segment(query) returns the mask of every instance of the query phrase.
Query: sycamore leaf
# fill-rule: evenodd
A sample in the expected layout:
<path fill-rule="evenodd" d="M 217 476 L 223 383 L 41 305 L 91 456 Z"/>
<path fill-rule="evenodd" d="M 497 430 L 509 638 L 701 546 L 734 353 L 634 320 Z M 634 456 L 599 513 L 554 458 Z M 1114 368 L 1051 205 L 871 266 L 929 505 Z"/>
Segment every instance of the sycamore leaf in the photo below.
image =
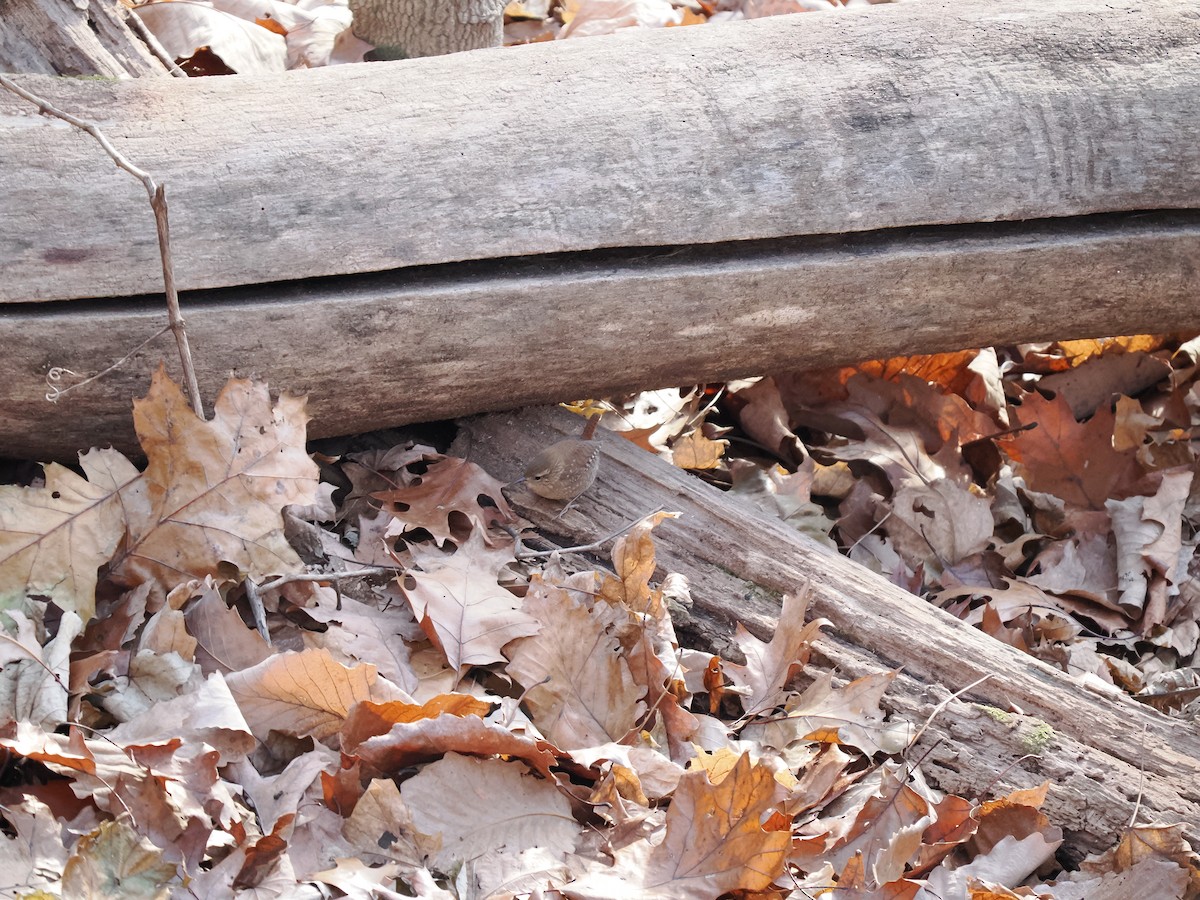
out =
<path fill-rule="evenodd" d="M 784 594 L 777 627 L 769 643 L 758 639 L 738 623 L 734 640 L 747 658 L 746 665 L 724 663 L 724 671 L 731 681 L 746 692 L 743 697 L 743 707 L 748 715 L 762 712 L 776 705 L 782 698 L 782 689 L 794 673 L 806 665 L 811 651 L 810 646 L 821 627 L 829 623 L 824 619 L 817 619 L 805 624 L 804 620 L 810 595 L 806 589 L 802 595 Z"/>
<path fill-rule="evenodd" d="M 480 529 L 474 529 L 467 543 L 451 554 L 413 547 L 414 558 L 423 571 L 410 573 L 414 586 L 405 588 L 405 593 L 417 618 L 428 635 L 439 643 L 451 668 L 460 671 L 465 667 L 502 661 L 501 647 L 513 639 L 535 633 L 539 627 L 537 621 L 520 610 L 520 600 L 497 583 L 500 571 L 512 561 L 511 549 L 487 549 Z"/>
<path fill-rule="evenodd" d="M 135 467 L 120 453 L 111 450 L 94 450 L 79 457 L 87 479 L 55 463 L 45 466 L 45 487 L 0 486 L 0 609 L 16 607 L 28 596 L 44 596 L 65 609 L 74 610 L 85 623 L 94 616 L 97 569 L 108 562 L 120 542 L 125 526 L 120 491 L 140 478 Z"/>
<path fill-rule="evenodd" d="M 323 742 L 337 734 L 353 706 L 361 700 L 379 701 L 404 698 L 400 691 L 378 677 L 374 665 L 348 667 L 338 663 L 325 649 L 278 654 L 249 669 L 227 675 L 225 680 L 255 736 L 264 741 L 272 729 L 297 736 L 311 735 Z"/>
<path fill-rule="evenodd" d="M 42 897 L 37 891 L 44 891 L 47 897 L 57 896 L 56 886 L 68 856 L 61 833 L 61 826 L 48 806 L 28 793 L 19 803 L 10 801 L 5 805 L 4 816 L 8 826 L 7 831 L 16 832 L 14 837 L 0 833 L 0 897 Z"/>
<path fill-rule="evenodd" d="M 563 894 L 577 900 L 609 900 L 614 897 L 641 898 L 645 900 L 712 900 L 733 890 L 765 890 L 782 872 L 791 837 L 787 823 L 779 830 L 764 830 L 763 823 L 774 805 L 777 785 L 771 768 L 765 764 L 751 765 L 749 753 L 742 755 L 730 771 L 715 785 L 704 770 L 694 769 L 683 774 L 667 813 L 664 839 L 654 847 L 646 840 L 617 849 L 612 867 L 594 866 L 579 879 L 560 888 Z"/>
<path fill-rule="evenodd" d="M 346 821 L 343 834 L 357 852 L 369 859 L 377 857 L 397 862 L 407 868 L 421 868 L 426 853 L 438 851 L 439 846 L 417 835 L 411 812 L 405 804 L 394 781 L 389 778 L 372 780 Z"/>
<path fill-rule="evenodd" d="M 68 720 L 67 711 L 71 643 L 84 627 L 80 617 L 73 612 L 65 612 L 60 620 L 57 635 L 42 648 L 38 646 L 32 625 L 21 612 L 14 610 L 9 613 L 21 642 L 0 630 L 0 721 L 27 721 L 50 731 Z"/>
<path fill-rule="evenodd" d="M 168 590 L 185 579 L 216 575 L 221 562 L 230 562 L 254 578 L 302 570 L 302 564 L 284 537 L 281 509 L 290 504 L 309 505 L 317 499 L 318 469 L 305 450 L 306 415 L 304 399 L 283 395 L 272 408 L 266 385 L 242 379 L 230 380 L 217 398 L 213 421 L 197 418 L 180 390 L 161 368 L 155 373 L 148 396 L 134 402 L 134 424 L 149 461 L 137 494 L 122 493 L 128 517 L 126 545 L 113 563 L 113 575 L 126 585 L 155 580 Z"/>
<path fill-rule="evenodd" d="M 589 747 L 609 742 L 621 742 L 633 731 L 645 705 L 639 701 L 644 692 L 635 682 L 627 662 L 621 657 L 620 644 L 597 614 L 572 601 L 566 592 L 542 588 L 528 593 L 523 609 L 542 624 L 538 633 L 510 644 L 508 673 L 527 689 L 524 699 L 534 722 L 551 741 L 565 749 Z"/>
<path fill-rule="evenodd" d="M 284 37 L 254 23 L 198 3 L 148 3 L 136 8 L 137 14 L 175 60 L 189 59 L 203 48 L 209 48 L 232 72 L 249 75 L 285 71 L 287 49 Z"/>

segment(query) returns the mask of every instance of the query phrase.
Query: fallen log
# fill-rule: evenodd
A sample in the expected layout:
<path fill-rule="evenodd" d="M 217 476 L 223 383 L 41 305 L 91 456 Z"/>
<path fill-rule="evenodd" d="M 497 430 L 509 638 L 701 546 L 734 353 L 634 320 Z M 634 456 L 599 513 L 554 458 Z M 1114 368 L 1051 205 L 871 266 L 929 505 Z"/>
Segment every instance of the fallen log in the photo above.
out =
<path fill-rule="evenodd" d="M 1168 0 L 1017 0 L 1004 4 L 959 0 L 660 31 L 389 63 L 295 72 L 272 78 L 83 82 L 24 77 L 22 83 L 75 114 L 98 121 L 124 152 L 166 185 L 172 208 L 174 262 L 204 391 L 211 397 L 230 373 L 259 375 L 281 389 L 312 393 L 316 436 L 587 395 L 984 344 L 1200 327 L 1200 256 L 1199 37 L 1187 7 Z M 117 372 L 48 407 L 44 379 L 55 366 L 93 375 L 136 348 L 162 324 L 157 238 L 141 186 L 114 167 L 90 138 L 0 91 L 0 301 L 1 377 L 8 393 L 0 423 L 0 454 L 59 458 L 101 441 L 131 447 L 128 407 L 169 347 L 152 343 Z"/>
<path fill-rule="evenodd" d="M 266 377 L 276 389 L 309 393 L 313 437 L 355 433 L 391 425 L 632 390 L 971 346 L 1200 327 L 1200 216 L 1174 213 L 970 228 L 898 230 L 839 238 L 816 238 L 674 251 L 630 252 L 476 264 L 192 294 L 184 304 L 202 389 L 211 399 L 229 375 Z M 160 301 L 108 301 L 0 306 L 0 379 L 6 390 L 0 426 L 0 456 L 72 459 L 76 451 L 103 444 L 134 450 L 129 401 L 144 394 L 159 358 L 179 368 L 168 335 L 137 351 L 125 366 L 50 405 L 45 374 L 55 365 L 88 375 L 110 366 L 166 323 Z"/>
<path fill-rule="evenodd" d="M 543 535 L 564 546 L 587 544 L 660 506 L 683 515 L 656 528 L 657 577 L 676 571 L 688 577 L 693 600 L 692 621 L 677 624 L 685 644 L 726 650 L 736 622 L 766 641 L 773 633 L 779 611 L 779 595 L 812 587 L 810 615 L 828 618 L 833 626 L 818 644 L 819 664 L 849 678 L 904 667 L 884 698 L 885 708 L 919 727 L 950 694 L 971 688 L 935 716 L 909 755 L 935 786 L 970 797 L 1051 783 L 1044 811 L 1065 830 L 1075 851 L 1094 852 L 1111 846 L 1139 808 L 1139 821 L 1185 822 L 1193 844 L 1200 836 L 1200 737 L 1189 723 L 1172 720 L 1124 695 L 1100 695 L 1046 664 L 992 638 L 814 542 L 735 497 L 723 493 L 616 436 L 600 432 L 603 455 L 597 483 L 560 519 L 557 507 L 526 492 L 512 498 Z M 534 410 L 515 415 L 492 415 L 466 420 L 455 449 L 503 480 L 515 478 L 538 450 L 565 435 L 578 435 L 579 419 L 559 410 Z M 577 561 L 582 568 L 604 563 L 603 554 Z"/>

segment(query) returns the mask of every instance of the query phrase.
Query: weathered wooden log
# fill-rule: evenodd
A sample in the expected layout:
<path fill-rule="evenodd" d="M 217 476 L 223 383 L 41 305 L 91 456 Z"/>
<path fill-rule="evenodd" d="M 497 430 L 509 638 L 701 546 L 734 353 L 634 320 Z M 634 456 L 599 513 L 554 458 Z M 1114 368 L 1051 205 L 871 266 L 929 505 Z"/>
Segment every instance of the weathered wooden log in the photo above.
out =
<path fill-rule="evenodd" d="M 176 276 L 181 290 L 606 247 L 672 246 L 930 225 L 1062 217 L 1102 212 L 1200 208 L 1200 107 L 1199 37 L 1192 4 L 1168 0 L 944 1 L 819 15 L 786 16 L 729 25 L 647 31 L 417 60 L 288 72 L 277 77 L 84 83 L 27 78 L 22 83 L 78 115 L 102 123 L 129 157 L 167 185 L 172 203 Z M 154 293 L 162 289 L 157 242 L 141 186 L 113 167 L 92 140 L 6 94 L 0 95 L 1 298 L 9 302 Z"/>
<path fill-rule="evenodd" d="M 1200 217 L 1172 214 L 1031 225 L 897 231 L 835 239 L 800 239 L 745 246 L 565 257 L 195 293 L 184 304 L 202 388 L 211 399 L 229 374 L 265 376 L 277 389 L 309 393 L 313 436 L 349 434 L 389 425 L 671 384 L 689 383 L 895 355 L 1010 342 L 1200 327 Z M 133 448 L 130 400 L 144 393 L 159 358 L 179 369 L 169 334 L 139 352 L 123 367 L 50 405 L 44 376 L 53 365 L 90 375 L 124 356 L 165 323 L 160 301 L 138 300 L 0 306 L 0 382 L 6 386 L 0 419 L 0 456 L 69 458 L 95 444 Z"/>
<path fill-rule="evenodd" d="M 123 16 L 129 14 L 123 5 L 102 0 L 77 0 L 73 2 L 58 0 L 5 0 L 0 6 L 0 72 L 74 76 L 97 76 L 114 78 L 166 76 L 166 67 L 124 23 Z"/>
<path fill-rule="evenodd" d="M 525 492 L 512 498 L 544 535 L 567 547 L 597 540 L 660 506 L 683 514 L 655 529 L 659 579 L 669 571 L 687 575 L 693 600 L 692 621 L 677 625 L 686 644 L 720 649 L 727 645 L 738 621 L 765 641 L 771 638 L 779 612 L 779 595 L 812 587 L 810 615 L 828 618 L 833 626 L 818 643 L 821 663 L 848 679 L 904 666 L 883 700 L 885 707 L 920 727 L 942 701 L 987 676 L 934 717 L 910 756 L 937 787 L 971 797 L 1052 782 L 1045 809 L 1077 851 L 1093 852 L 1110 846 L 1128 823 L 1140 800 L 1140 821 L 1184 822 L 1192 842 L 1200 838 L 1200 738 L 1195 729 L 1121 695 L 1099 695 L 1048 665 L 986 635 L 744 503 L 675 468 L 621 438 L 601 431 L 602 460 L 596 484 L 563 516 L 556 518 L 559 507 Z M 455 449 L 501 478 L 513 479 L 542 447 L 580 430 L 580 420 L 560 410 L 533 410 L 514 415 L 491 415 L 467 420 Z M 999 722 L 980 706 L 1015 712 Z M 579 563 L 583 568 L 606 562 L 602 552 Z"/>
<path fill-rule="evenodd" d="M 1003 4 L 959 0 L 661 31 L 392 63 L 290 73 L 276 78 L 108 83 L 24 80 L 64 108 L 99 121 L 122 149 L 169 187 L 176 270 L 204 388 L 210 397 L 230 372 L 264 376 L 280 389 L 311 392 L 316 436 L 633 388 L 992 343 L 1200 327 L 1200 183 L 1198 34 L 1187 6 L 1168 0 L 1018 0 Z M 55 365 L 92 375 L 156 331 L 160 270 L 153 223 L 141 186 L 115 168 L 90 138 L 0 92 L 0 309 L 0 378 L 6 386 L 0 453 L 50 458 L 103 442 L 131 446 L 128 406 L 169 346 L 155 343 L 118 371 L 49 407 L 42 378 Z"/>

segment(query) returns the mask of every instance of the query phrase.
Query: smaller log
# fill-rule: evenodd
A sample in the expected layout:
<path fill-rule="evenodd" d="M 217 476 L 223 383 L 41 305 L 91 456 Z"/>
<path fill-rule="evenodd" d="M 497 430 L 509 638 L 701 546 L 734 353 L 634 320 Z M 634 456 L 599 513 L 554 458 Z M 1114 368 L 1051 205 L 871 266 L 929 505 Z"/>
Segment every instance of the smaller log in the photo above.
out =
<path fill-rule="evenodd" d="M 1126 696 L 1099 696 L 1048 665 L 990 637 L 758 511 L 614 435 L 600 431 L 602 459 L 596 484 L 563 516 L 555 519 L 559 506 L 533 499 L 519 510 L 564 546 L 590 543 L 660 506 L 684 515 L 655 529 L 659 579 L 669 571 L 688 576 L 694 603 L 692 621 L 678 630 L 691 646 L 725 649 L 738 622 L 762 639 L 769 639 L 777 622 L 780 594 L 812 588 L 810 615 L 828 618 L 833 626 L 817 644 L 826 664 L 847 678 L 904 667 L 883 700 L 886 708 L 920 727 L 940 702 L 983 677 L 988 677 L 937 715 L 909 755 L 936 787 L 971 797 L 1052 783 L 1044 809 L 1079 853 L 1109 848 L 1125 828 L 1140 800 L 1140 821 L 1187 822 L 1190 841 L 1200 840 L 1200 800 L 1195 789 L 1200 773 L 1200 735 Z M 501 479 L 513 479 L 541 448 L 580 431 L 580 420 L 559 409 L 466 419 L 456 449 Z M 983 707 L 1018 711 L 997 722 Z M 1050 735 L 1049 743 L 1039 750 L 1033 737 Z M 581 565 L 605 564 L 603 556 L 579 561 Z"/>

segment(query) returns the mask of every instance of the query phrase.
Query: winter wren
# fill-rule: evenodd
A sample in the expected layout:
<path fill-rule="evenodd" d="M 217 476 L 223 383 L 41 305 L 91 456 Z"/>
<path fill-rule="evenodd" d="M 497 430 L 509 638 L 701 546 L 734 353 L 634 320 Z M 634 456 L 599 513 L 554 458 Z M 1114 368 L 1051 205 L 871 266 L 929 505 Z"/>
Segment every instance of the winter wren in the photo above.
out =
<path fill-rule="evenodd" d="M 569 439 L 555 443 L 541 452 L 530 462 L 525 471 L 524 481 L 534 493 L 546 499 L 572 501 L 588 489 L 595 479 L 599 467 L 600 443 L 592 440 Z"/>

